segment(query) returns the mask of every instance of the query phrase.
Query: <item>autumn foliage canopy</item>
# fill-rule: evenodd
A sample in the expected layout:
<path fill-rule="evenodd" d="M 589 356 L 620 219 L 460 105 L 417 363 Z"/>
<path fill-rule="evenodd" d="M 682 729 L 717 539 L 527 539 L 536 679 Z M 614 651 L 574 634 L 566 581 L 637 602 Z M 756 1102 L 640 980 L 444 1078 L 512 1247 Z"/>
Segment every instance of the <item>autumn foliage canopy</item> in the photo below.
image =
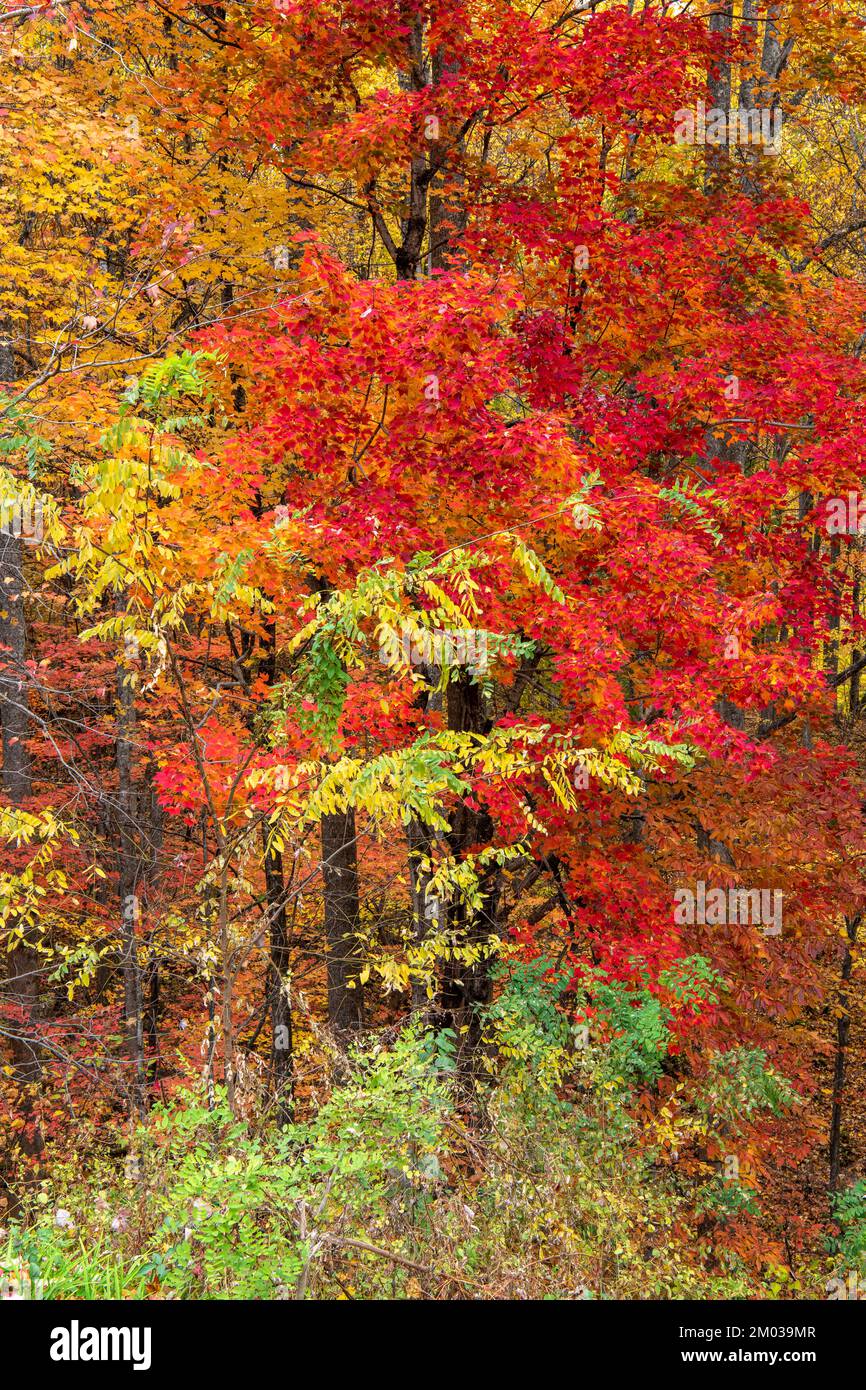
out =
<path fill-rule="evenodd" d="M 136 1188 L 154 1132 L 195 1103 L 226 1127 L 315 1148 L 382 1067 L 403 1056 L 446 1091 L 460 1141 L 433 1141 L 417 1175 L 453 1241 L 454 1203 L 511 1180 L 489 1130 L 523 1146 L 546 1125 L 601 1165 L 614 1217 L 562 1215 L 563 1188 L 551 1181 L 553 1267 L 636 1294 L 627 1259 L 660 1259 L 662 1297 L 703 1276 L 748 1295 L 821 1286 L 838 1232 L 831 1195 L 853 1189 L 866 1157 L 856 1086 L 857 935 L 866 897 L 860 674 L 865 665 L 859 517 L 866 437 L 860 111 L 866 56 L 859 6 L 808 0 L 709 5 L 615 0 L 297 0 L 227 5 L 98 0 L 92 6 L 38 4 L 1 13 L 0 350 L 0 695 L 3 747 L 0 886 L 1 1192 L 17 1222 L 72 1169 Z M 338 1209 L 329 1257 L 362 1281 L 377 1257 L 345 1254 L 346 1232 L 417 1257 L 392 1215 L 359 1216 L 326 1176 Z M 493 1297 L 529 1278 L 498 1229 L 470 1269 Z M 744 121 L 706 138 L 710 111 L 765 113 L 779 139 L 744 138 Z M 211 1291 L 225 1274 L 192 1244 L 194 1278 Z M 165 1254 L 141 1276 L 153 1293 L 174 1278 Z M 629 1163 L 640 1164 L 645 1195 L 627 1188 Z"/>

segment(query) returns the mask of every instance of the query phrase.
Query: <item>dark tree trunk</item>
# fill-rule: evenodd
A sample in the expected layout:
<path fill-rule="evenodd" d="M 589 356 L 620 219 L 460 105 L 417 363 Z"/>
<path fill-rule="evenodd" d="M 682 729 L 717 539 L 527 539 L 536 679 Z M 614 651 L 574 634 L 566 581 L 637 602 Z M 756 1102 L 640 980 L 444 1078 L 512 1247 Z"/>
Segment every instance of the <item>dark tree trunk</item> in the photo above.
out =
<path fill-rule="evenodd" d="M 263 866 L 266 892 L 268 937 L 267 1007 L 271 1025 L 271 1076 L 276 1102 L 278 1123 L 287 1124 L 292 1120 L 294 1096 L 293 1034 L 289 977 L 290 959 L 284 867 L 282 854 L 268 844 L 268 829 L 263 826 Z M 270 688 L 275 684 L 277 672 L 276 663 L 277 634 L 275 621 L 271 620 L 267 624 L 264 657 L 259 667 Z"/>
<path fill-rule="evenodd" d="M 283 862 L 281 854 L 267 844 L 267 827 L 263 829 L 264 845 L 264 867 L 268 913 L 269 951 L 268 974 L 268 1008 L 271 1022 L 272 1038 L 271 1070 L 279 1125 L 290 1123 L 293 1112 L 293 1042 L 291 1005 L 288 974 L 290 965 Z"/>
<path fill-rule="evenodd" d="M 118 731 L 115 746 L 115 760 L 118 777 L 117 803 L 119 844 L 119 875 L 118 888 L 120 901 L 124 1045 L 128 1069 L 127 1083 L 131 1115 L 141 1119 L 145 1110 L 145 1080 L 141 972 L 139 967 L 137 926 L 139 915 L 137 884 L 139 866 L 136 839 L 136 792 L 133 777 L 133 743 L 135 720 L 134 691 L 129 679 L 130 673 L 121 661 L 117 664 Z"/>
<path fill-rule="evenodd" d="M 417 277 L 422 267 L 421 254 L 428 226 L 428 189 L 432 174 L 426 155 L 413 153 L 410 157 L 409 189 L 401 225 L 401 239 L 394 252 L 397 279 L 412 279 Z M 399 76 L 400 86 L 406 90 L 421 91 L 426 87 L 423 20 L 416 18 L 412 23 L 408 44 L 409 69 Z"/>
<path fill-rule="evenodd" d="M 848 940 L 843 960 L 837 1020 L 837 1039 L 833 1085 L 833 1098 L 829 1142 L 829 1189 L 834 1192 L 838 1185 L 841 1161 L 842 1118 L 847 1054 L 851 1024 L 848 991 L 852 973 L 854 948 L 856 944 L 860 920 L 858 916 L 853 918 L 846 918 L 846 929 Z"/>
<path fill-rule="evenodd" d="M 429 932 L 437 930 L 440 925 L 438 903 L 428 893 L 430 878 L 430 861 L 432 857 L 434 840 L 430 830 L 414 815 L 406 830 L 409 855 L 409 871 L 412 908 L 412 934 L 416 943 L 422 942 Z M 427 1000 L 427 990 L 424 981 L 413 981 L 412 992 L 413 1007 L 423 1008 Z"/>
<path fill-rule="evenodd" d="M 457 1033 L 458 1059 L 464 1069 L 472 1071 L 481 1037 L 480 1008 L 490 1001 L 492 990 L 489 958 L 483 957 L 471 966 L 450 959 L 444 966 L 441 1001 L 446 1023 Z M 460 941 L 472 946 L 485 941 L 498 932 L 497 914 L 501 888 L 501 871 L 496 867 L 482 885 L 482 906 L 470 913 L 461 902 L 449 909 L 449 923 Z M 466 670 L 448 684 L 446 700 L 448 728 L 458 732 L 489 733 L 490 723 L 484 714 L 482 688 Z M 488 843 L 492 837 L 493 827 L 487 811 L 474 811 L 462 803 L 454 812 L 447 838 L 452 851 L 459 859 L 474 845 Z"/>
<path fill-rule="evenodd" d="M 730 112 L 732 87 L 730 61 L 723 57 L 717 63 L 708 80 L 708 110 L 722 110 L 727 118 Z M 708 192 L 717 185 L 727 167 L 729 158 L 728 137 L 728 126 L 726 121 L 724 142 L 720 144 L 706 144 L 705 188 Z M 722 0 L 709 17 L 710 32 L 720 35 L 726 42 L 731 39 L 733 31 L 733 0 Z"/>
<path fill-rule="evenodd" d="M 359 919 L 359 896 L 355 818 L 354 811 L 350 808 L 345 811 L 323 816 L 321 824 L 322 869 L 324 882 L 324 924 L 327 958 L 329 1024 L 339 1036 L 360 1032 L 363 1025 L 363 990 L 360 980 L 361 952 L 357 934 Z"/>
<path fill-rule="evenodd" d="M 438 141 L 431 142 L 430 167 L 448 180 L 447 192 L 431 191 L 429 202 L 429 228 L 430 264 L 432 269 L 447 269 L 454 264 L 454 247 L 465 227 L 467 215 L 465 199 L 465 180 L 457 163 L 464 152 L 465 138 L 459 135 L 456 140 L 454 131 L 445 131 Z M 459 71 L 459 64 L 449 59 L 440 47 L 433 53 L 431 65 L 434 91 L 446 78 L 455 78 Z M 451 143 L 456 145 L 454 167 L 449 168 L 443 148 Z"/>

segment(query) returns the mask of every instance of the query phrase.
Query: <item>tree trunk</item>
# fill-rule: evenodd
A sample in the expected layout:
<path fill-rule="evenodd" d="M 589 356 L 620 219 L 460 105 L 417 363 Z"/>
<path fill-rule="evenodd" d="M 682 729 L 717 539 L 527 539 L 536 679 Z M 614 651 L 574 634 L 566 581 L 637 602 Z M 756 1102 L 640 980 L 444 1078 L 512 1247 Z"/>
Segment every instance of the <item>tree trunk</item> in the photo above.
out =
<path fill-rule="evenodd" d="M 267 1006 L 271 1024 L 271 1077 L 276 1101 L 278 1124 L 290 1123 L 293 1115 L 294 1092 L 293 1037 L 289 973 L 290 961 L 284 867 L 282 854 L 268 845 L 268 828 L 266 824 L 262 830 L 263 862 L 267 909 L 268 948 L 269 952 L 266 989 Z M 276 683 L 276 653 L 277 643 L 276 622 L 272 619 L 267 622 L 263 656 L 258 672 L 265 677 L 269 689 Z M 255 729 L 250 720 L 251 733 Z"/>
<path fill-rule="evenodd" d="M 429 862 L 433 851 L 433 835 L 417 816 L 413 816 L 406 831 L 409 854 L 409 871 L 412 908 L 412 933 L 414 941 L 420 944 L 429 933 L 438 929 L 440 922 L 438 901 L 428 894 L 430 878 Z M 422 980 L 414 980 L 412 986 L 412 1003 L 415 1008 L 423 1008 L 427 1000 L 427 988 Z"/>
<path fill-rule="evenodd" d="M 355 819 L 354 810 L 348 810 L 323 816 L 321 824 L 322 871 L 324 882 L 324 925 L 327 959 L 329 1024 L 339 1036 L 360 1032 L 363 1025 L 363 990 L 360 982 L 361 954 L 357 933 L 359 921 L 359 897 Z"/>
<path fill-rule="evenodd" d="M 843 960 L 837 1020 L 837 1040 L 833 1086 L 833 1102 L 831 1118 L 829 1144 L 829 1190 L 837 1190 L 841 1163 L 841 1129 L 847 1054 L 850 1030 L 850 1016 L 848 990 L 853 968 L 853 949 L 857 941 L 860 917 L 846 918 L 846 929 L 848 940 Z"/>
<path fill-rule="evenodd" d="M 429 237 L 431 269 L 449 269 L 454 263 L 453 247 L 466 227 L 467 212 L 465 197 L 465 179 L 458 165 L 465 149 L 465 138 L 451 130 L 444 133 L 446 149 L 451 142 L 455 144 L 453 166 L 449 169 L 441 138 L 432 142 L 430 161 L 432 167 L 449 180 L 448 187 L 444 192 L 431 190 L 429 202 Z M 431 64 L 434 92 L 447 79 L 454 79 L 459 72 L 459 63 L 449 58 L 440 47 L 433 52 Z"/>
<path fill-rule="evenodd" d="M 130 1110 L 133 1119 L 140 1119 L 145 1111 L 145 1081 L 141 976 L 138 958 L 137 924 L 139 917 L 139 899 L 136 891 L 139 864 L 136 841 L 136 793 L 133 778 L 133 742 L 135 722 L 134 691 L 130 681 L 130 672 L 121 661 L 117 664 L 118 731 L 115 746 L 115 759 L 118 778 L 117 802 L 119 829 L 119 894 L 121 913 L 121 944 L 123 983 L 123 1014 L 124 1044 L 128 1069 L 128 1090 Z"/>
<path fill-rule="evenodd" d="M 264 853 L 263 857 L 268 911 L 269 952 L 267 994 L 272 1033 L 271 1070 L 276 1101 L 278 1124 L 290 1123 L 293 1113 L 293 1045 L 290 988 L 288 974 L 290 965 L 283 862 L 282 855 L 267 844 L 268 834 L 266 825 L 263 829 Z"/>
<path fill-rule="evenodd" d="M 732 86 L 730 61 L 724 57 L 717 64 L 708 81 L 708 122 L 710 110 L 721 110 L 726 114 L 724 141 L 720 144 L 707 143 L 705 167 L 705 190 L 710 191 L 720 180 L 727 166 L 729 157 L 728 118 L 730 111 Z M 723 0 L 709 17 L 710 32 L 721 35 L 725 40 L 730 40 L 733 32 L 733 0 Z"/>
<path fill-rule="evenodd" d="M 480 1007 L 490 1002 L 492 990 L 489 959 L 484 956 L 474 964 L 467 965 L 455 960 L 446 961 L 440 998 L 446 1022 L 457 1034 L 458 1058 L 465 1069 L 472 1070 L 481 1034 Z M 482 906 L 469 915 L 461 902 L 449 909 L 449 925 L 462 942 L 473 946 L 498 933 L 497 912 L 501 889 L 501 871 L 496 867 L 489 875 L 482 892 Z M 465 670 L 448 684 L 446 699 L 448 728 L 455 731 L 487 733 L 491 724 L 484 714 L 482 688 Z M 452 853 L 459 858 L 474 845 L 488 843 L 492 837 L 493 826 L 486 811 L 474 811 L 461 803 L 454 812 L 447 837 Z"/>

